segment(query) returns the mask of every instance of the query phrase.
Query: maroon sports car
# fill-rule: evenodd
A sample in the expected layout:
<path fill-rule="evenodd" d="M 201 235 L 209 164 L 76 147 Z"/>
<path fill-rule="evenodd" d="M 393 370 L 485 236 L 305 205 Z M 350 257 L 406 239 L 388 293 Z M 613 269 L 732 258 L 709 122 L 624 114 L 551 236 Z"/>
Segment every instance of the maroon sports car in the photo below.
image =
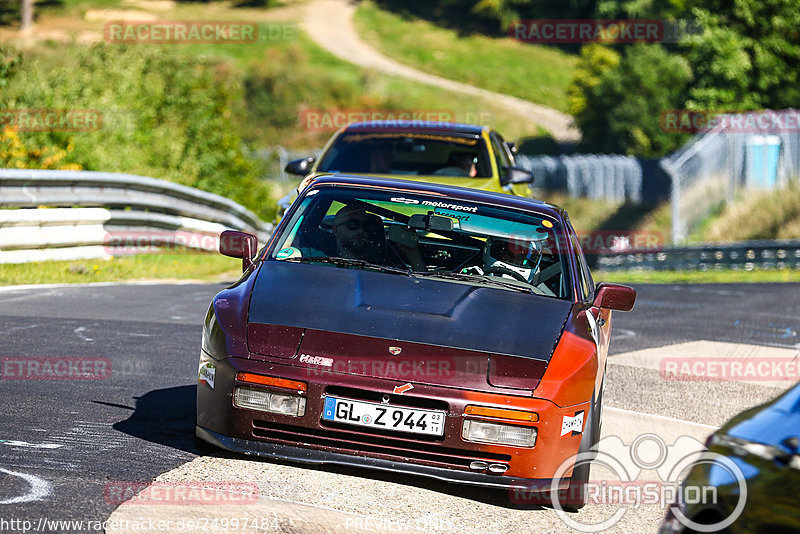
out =
<path fill-rule="evenodd" d="M 238 232 L 224 232 L 220 245 L 221 253 L 243 259 L 244 274 L 235 284 L 216 295 L 205 319 L 197 391 L 197 437 L 224 449 L 307 464 L 338 464 L 420 475 L 457 483 L 524 490 L 573 489 L 588 477 L 588 464 L 569 469 L 553 483 L 560 466 L 598 441 L 604 381 L 612 309 L 630 311 L 635 301 L 635 290 L 624 286 L 594 283 L 567 214 L 558 207 L 530 199 L 470 189 L 400 180 L 334 175 L 315 180 L 294 203 L 262 252 L 256 253 L 256 237 Z"/>

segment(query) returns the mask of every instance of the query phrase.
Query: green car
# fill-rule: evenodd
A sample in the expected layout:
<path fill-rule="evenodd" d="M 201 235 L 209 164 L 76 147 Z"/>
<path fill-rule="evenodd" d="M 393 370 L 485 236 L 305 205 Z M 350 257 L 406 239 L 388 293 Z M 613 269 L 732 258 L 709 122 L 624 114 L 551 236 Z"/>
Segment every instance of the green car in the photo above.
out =
<path fill-rule="evenodd" d="M 397 178 L 521 195 L 527 195 L 534 176 L 530 172 L 515 166 L 513 144 L 507 143 L 500 134 L 486 126 L 452 123 L 417 121 L 367 121 L 354 123 L 341 128 L 329 141 L 318 159 L 311 157 L 288 162 L 285 172 L 305 177 L 298 189 L 305 188 L 316 176 L 342 173 Z M 297 195 L 293 193 L 279 201 L 282 214 Z"/>

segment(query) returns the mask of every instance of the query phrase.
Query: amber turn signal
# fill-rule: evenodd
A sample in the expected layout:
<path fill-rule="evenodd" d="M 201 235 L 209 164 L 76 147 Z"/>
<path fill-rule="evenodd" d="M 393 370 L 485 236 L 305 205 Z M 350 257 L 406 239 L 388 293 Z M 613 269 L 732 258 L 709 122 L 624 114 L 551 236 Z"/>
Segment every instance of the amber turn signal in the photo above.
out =
<path fill-rule="evenodd" d="M 279 378 L 266 376 L 244 372 L 239 372 L 236 376 L 237 381 L 261 385 L 278 387 L 303 392 L 307 392 L 307 384 L 304 382 Z"/>
<path fill-rule="evenodd" d="M 538 413 L 498 408 L 472 405 L 468 405 L 465 409 L 465 415 L 469 415 L 484 416 L 488 417 L 531 422 L 538 422 Z"/>

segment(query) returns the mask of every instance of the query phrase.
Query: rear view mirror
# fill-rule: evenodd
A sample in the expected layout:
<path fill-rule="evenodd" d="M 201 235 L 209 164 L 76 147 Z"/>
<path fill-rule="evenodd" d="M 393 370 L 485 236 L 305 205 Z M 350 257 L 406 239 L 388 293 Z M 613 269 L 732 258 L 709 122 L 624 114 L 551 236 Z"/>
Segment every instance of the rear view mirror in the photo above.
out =
<path fill-rule="evenodd" d="M 311 170 L 312 166 L 315 161 L 315 157 L 310 157 L 306 158 L 298 159 L 290 161 L 285 167 L 284 170 L 287 173 L 302 176 L 306 176 Z"/>
<path fill-rule="evenodd" d="M 454 227 L 452 219 L 448 217 L 434 214 L 427 215 L 419 214 L 412 214 L 408 222 L 408 227 L 415 230 L 436 231 L 452 231 Z"/>
<path fill-rule="evenodd" d="M 621 311 L 629 311 L 634 307 L 636 296 L 636 290 L 627 286 L 615 284 L 599 283 L 597 287 L 594 303 L 595 307 Z"/>
<path fill-rule="evenodd" d="M 247 270 L 253 262 L 253 258 L 257 251 L 257 245 L 258 241 L 255 235 L 244 232 L 230 230 L 226 230 L 220 235 L 219 252 L 225 256 L 237 258 L 242 258 L 242 271 Z"/>

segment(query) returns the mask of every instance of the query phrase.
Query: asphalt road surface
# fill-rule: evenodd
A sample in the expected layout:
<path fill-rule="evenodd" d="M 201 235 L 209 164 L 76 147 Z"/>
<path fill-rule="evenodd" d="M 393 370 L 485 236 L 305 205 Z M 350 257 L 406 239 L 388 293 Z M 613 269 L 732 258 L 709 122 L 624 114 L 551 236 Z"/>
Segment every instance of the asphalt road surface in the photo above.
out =
<path fill-rule="evenodd" d="M 303 493 L 277 496 L 283 516 L 307 513 L 353 513 L 340 530 L 392 530 L 392 524 L 365 523 L 365 507 L 386 521 L 392 521 L 399 502 L 414 513 L 453 518 L 456 523 L 416 524 L 432 531 L 513 531 L 524 525 L 527 531 L 570 531 L 549 511 L 515 509 L 480 490 L 452 486 L 424 480 L 343 469 L 309 469 L 216 452 L 199 458 L 193 440 L 195 386 L 202 319 L 212 297 L 223 285 L 142 285 L 0 288 L 0 355 L 3 359 L 0 391 L 0 532 L 75 532 L 79 526 L 41 522 L 79 520 L 83 531 L 94 531 L 92 522 L 106 521 L 120 504 L 109 489 L 123 482 L 148 482 L 160 475 L 168 480 L 190 477 L 212 478 L 228 468 L 237 477 L 260 474 Z M 793 383 L 763 385 L 744 382 L 664 382 L 655 368 L 637 364 L 639 354 L 676 344 L 687 347 L 754 346 L 790 354 L 800 349 L 800 284 L 637 286 L 639 296 L 634 313 L 615 313 L 605 404 L 611 428 L 623 433 L 627 423 L 684 426 L 699 438 L 742 409 L 770 398 Z M 42 367 L 60 361 L 87 366 L 95 379 L 19 380 L 18 358 L 34 358 Z M 662 511 L 657 510 L 621 526 L 624 532 L 652 531 Z M 352 495 L 336 497 L 342 491 L 318 492 L 326 484 L 333 488 L 349 485 Z M 273 530 L 302 531 L 302 524 L 273 523 Z"/>

